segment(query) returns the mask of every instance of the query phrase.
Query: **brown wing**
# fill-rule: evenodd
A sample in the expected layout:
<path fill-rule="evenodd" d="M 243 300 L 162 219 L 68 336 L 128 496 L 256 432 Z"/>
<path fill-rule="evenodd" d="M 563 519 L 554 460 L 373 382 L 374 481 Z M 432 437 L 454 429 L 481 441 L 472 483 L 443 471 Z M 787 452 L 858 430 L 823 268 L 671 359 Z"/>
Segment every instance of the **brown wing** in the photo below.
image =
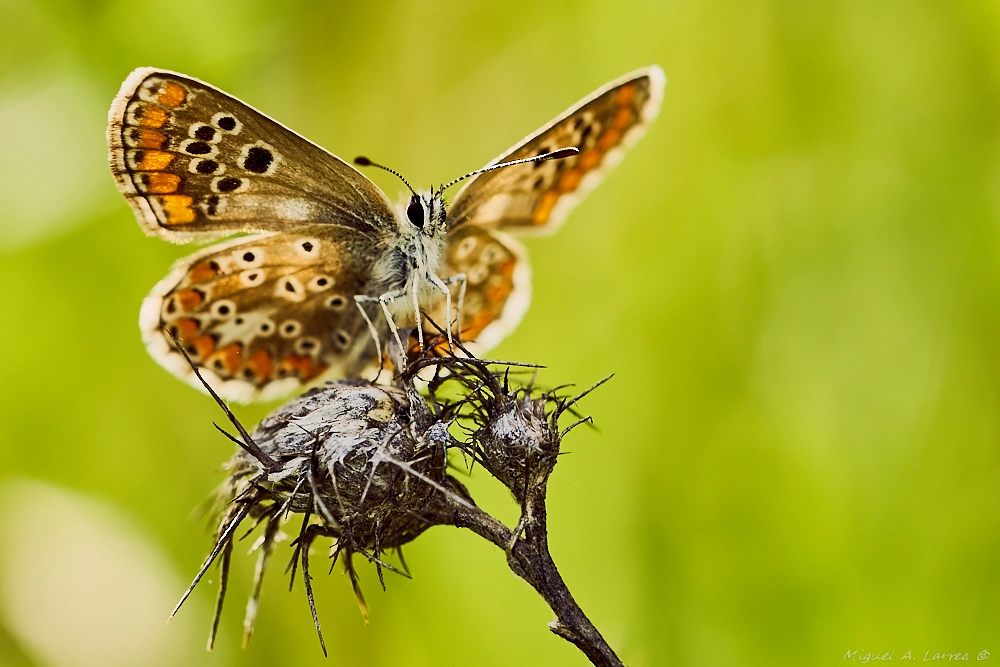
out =
<path fill-rule="evenodd" d="M 283 233 L 252 236 L 213 246 L 180 261 L 171 274 L 157 285 L 143 303 L 139 322 L 147 348 L 157 362 L 195 387 L 202 387 L 163 329 L 178 339 L 214 389 L 228 399 L 244 402 L 272 399 L 328 375 L 354 376 L 376 358 L 374 344 L 354 302 L 354 295 L 361 293 L 373 247 L 363 234 L 347 231 L 335 240 Z"/>
<path fill-rule="evenodd" d="M 470 222 L 515 231 L 554 231 L 585 193 L 597 185 L 606 173 L 642 135 L 659 111 L 665 80 L 662 70 L 655 65 L 631 73 L 606 85 L 575 105 L 546 126 L 494 160 L 490 164 L 539 155 L 562 147 L 578 147 L 580 154 L 570 158 L 513 166 L 482 174 L 472 179 L 456 196 L 448 212 L 448 223 L 451 228 Z"/>
<path fill-rule="evenodd" d="M 305 223 L 338 226 L 374 235 L 396 227 L 394 209 L 384 194 L 354 167 L 233 97 L 201 81 L 168 71 L 145 68 L 135 70 L 125 81 L 109 112 L 108 142 L 111 168 L 120 190 L 132 206 L 145 232 L 177 241 L 223 236 L 242 231 L 284 231 Z"/>

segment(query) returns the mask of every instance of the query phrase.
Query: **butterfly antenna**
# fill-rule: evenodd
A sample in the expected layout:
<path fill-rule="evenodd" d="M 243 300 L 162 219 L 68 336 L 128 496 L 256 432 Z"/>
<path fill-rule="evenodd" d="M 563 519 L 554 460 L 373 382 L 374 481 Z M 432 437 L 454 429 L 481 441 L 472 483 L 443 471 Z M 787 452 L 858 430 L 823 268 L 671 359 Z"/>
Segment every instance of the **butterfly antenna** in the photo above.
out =
<path fill-rule="evenodd" d="M 374 162 L 364 156 L 357 156 L 354 160 L 354 164 L 361 166 L 372 166 L 384 170 L 397 176 L 406 186 L 410 190 L 414 197 L 418 196 L 414 190 L 402 175 L 396 171 L 383 165 Z"/>
<path fill-rule="evenodd" d="M 580 150 L 575 147 L 565 147 L 550 152 L 546 152 L 532 157 L 509 161 L 491 165 L 466 174 L 458 178 L 443 186 L 439 189 L 438 194 L 442 193 L 451 186 L 461 181 L 476 175 L 486 172 L 510 166 L 532 162 L 541 162 L 556 159 L 562 159 L 574 156 L 579 154 Z"/>

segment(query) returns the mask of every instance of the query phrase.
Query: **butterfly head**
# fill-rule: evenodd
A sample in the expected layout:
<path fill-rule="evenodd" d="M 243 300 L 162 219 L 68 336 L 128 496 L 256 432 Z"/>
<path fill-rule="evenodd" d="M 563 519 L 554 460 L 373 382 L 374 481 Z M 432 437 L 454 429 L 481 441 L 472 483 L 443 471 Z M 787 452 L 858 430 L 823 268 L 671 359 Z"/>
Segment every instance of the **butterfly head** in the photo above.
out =
<path fill-rule="evenodd" d="M 405 207 L 405 218 L 412 226 L 426 235 L 433 236 L 444 231 L 445 217 L 445 208 L 443 194 L 437 190 L 411 195 Z"/>

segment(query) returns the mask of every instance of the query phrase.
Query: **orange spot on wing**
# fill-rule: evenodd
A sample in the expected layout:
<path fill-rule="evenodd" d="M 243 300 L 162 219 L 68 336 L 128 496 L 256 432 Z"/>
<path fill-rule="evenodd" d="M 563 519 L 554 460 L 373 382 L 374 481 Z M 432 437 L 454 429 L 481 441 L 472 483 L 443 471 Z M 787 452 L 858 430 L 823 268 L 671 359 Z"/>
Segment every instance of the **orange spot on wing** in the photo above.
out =
<path fill-rule="evenodd" d="M 200 327 L 200 322 L 192 318 L 178 318 L 173 324 L 171 328 L 176 330 L 174 332 L 175 337 L 182 341 L 190 339 L 197 334 Z"/>
<path fill-rule="evenodd" d="M 213 261 L 204 261 L 194 266 L 188 274 L 188 278 L 191 283 L 197 283 L 205 281 L 215 277 L 219 273 L 220 269 L 219 265 Z"/>
<path fill-rule="evenodd" d="M 511 288 L 508 282 L 502 282 L 490 289 L 487 294 L 487 300 L 490 304 L 497 305 L 504 303 L 510 295 Z"/>
<path fill-rule="evenodd" d="M 635 117 L 635 113 L 631 107 L 623 107 L 617 112 L 613 122 L 613 126 L 619 129 L 623 129 L 628 126 L 631 125 Z"/>
<path fill-rule="evenodd" d="M 273 361 L 270 353 L 266 350 L 259 350 L 250 356 L 246 363 L 246 367 L 259 379 L 267 379 L 270 375 L 273 368 Z"/>
<path fill-rule="evenodd" d="M 187 224 L 195 221 L 196 217 L 196 213 L 192 207 L 193 198 L 185 195 L 166 195 L 161 197 L 162 207 L 167 219 L 167 224 Z"/>
<path fill-rule="evenodd" d="M 199 305 L 204 301 L 205 295 L 201 291 L 193 289 L 185 289 L 180 291 L 176 294 L 177 302 L 182 312 L 186 312 L 190 311 Z"/>
<path fill-rule="evenodd" d="M 215 350 L 216 341 L 214 337 L 210 335 L 203 335 L 194 339 L 191 344 L 195 348 L 198 359 L 206 359 Z"/>
<path fill-rule="evenodd" d="M 602 155 L 602 151 L 595 149 L 591 149 L 584 152 L 580 157 L 578 167 L 584 171 L 588 171 L 594 168 L 600 163 Z"/>
<path fill-rule="evenodd" d="M 486 310 L 482 310 L 474 316 L 469 324 L 463 330 L 462 335 L 464 340 L 472 340 L 481 333 L 483 329 L 495 319 L 492 313 Z"/>
<path fill-rule="evenodd" d="M 581 170 L 574 168 L 564 173 L 559 180 L 558 187 L 559 191 L 564 193 L 573 191 L 578 187 L 583 174 Z"/>
<path fill-rule="evenodd" d="M 180 85 L 174 82 L 166 82 L 160 92 L 157 101 L 162 105 L 170 107 L 177 107 L 185 101 L 186 97 L 186 90 Z"/>
<path fill-rule="evenodd" d="M 166 172 L 155 172 L 142 175 L 145 185 L 145 192 L 155 194 L 165 194 L 175 192 L 179 187 L 181 180 L 181 176 Z"/>
<path fill-rule="evenodd" d="M 509 279 L 513 274 L 514 269 L 516 262 L 514 259 L 510 259 L 502 264 L 499 271 L 501 275 L 505 278 Z"/>
<path fill-rule="evenodd" d="M 206 365 L 214 370 L 221 370 L 219 366 L 219 362 L 228 375 L 232 376 L 240 366 L 240 359 L 242 351 L 242 343 L 233 343 L 218 350 L 206 360 Z"/>
<path fill-rule="evenodd" d="M 547 222 L 553 208 L 560 197 L 560 193 L 555 190 L 549 190 L 543 194 L 532 214 L 532 223 L 536 225 L 542 225 Z"/>
<path fill-rule="evenodd" d="M 415 354 L 419 352 L 420 346 L 420 342 L 415 333 L 410 336 L 407 342 L 407 354 Z M 383 353 L 383 362 L 390 361 L 388 355 L 385 353 Z M 415 328 L 413 331 L 416 332 Z"/>
<path fill-rule="evenodd" d="M 138 138 L 137 143 L 139 148 L 154 149 L 159 149 L 163 147 L 167 140 L 165 135 L 155 130 L 147 129 L 140 129 L 138 132 Z"/>
<path fill-rule="evenodd" d="M 150 106 L 145 106 L 141 116 L 138 120 L 140 125 L 145 127 L 158 128 L 162 127 L 168 119 L 169 115 L 167 111 L 158 107 Z"/>
<path fill-rule="evenodd" d="M 426 345 L 426 351 L 435 356 L 445 356 L 449 350 L 449 347 L 447 339 L 443 340 L 439 340 L 435 343 Z M 419 349 L 418 347 L 411 348 L 411 353 L 417 353 Z M 464 331 L 463 334 L 463 339 L 468 337 Z"/>
<path fill-rule="evenodd" d="M 621 132 L 619 129 L 612 127 L 602 134 L 596 146 L 602 151 L 606 151 L 618 144 L 621 138 Z"/>
<path fill-rule="evenodd" d="M 144 150 L 136 153 L 136 166 L 139 171 L 160 171 L 167 168 L 174 159 L 174 155 L 163 151 L 155 150 Z"/>
<path fill-rule="evenodd" d="M 382 361 L 383 369 L 391 374 L 393 374 L 395 370 L 395 366 L 385 353 L 383 353 Z M 408 349 L 408 354 L 413 354 L 417 352 L 419 344 L 414 341 L 410 345 Z"/>
<path fill-rule="evenodd" d="M 632 83 L 623 85 L 617 92 L 616 97 L 616 103 L 620 106 L 630 105 L 636 96 L 636 86 Z"/>
<path fill-rule="evenodd" d="M 287 374 L 297 374 L 301 379 L 306 380 L 310 379 L 318 374 L 314 368 L 312 357 L 306 356 L 290 355 L 282 360 L 279 365 L 279 369 L 286 371 Z"/>

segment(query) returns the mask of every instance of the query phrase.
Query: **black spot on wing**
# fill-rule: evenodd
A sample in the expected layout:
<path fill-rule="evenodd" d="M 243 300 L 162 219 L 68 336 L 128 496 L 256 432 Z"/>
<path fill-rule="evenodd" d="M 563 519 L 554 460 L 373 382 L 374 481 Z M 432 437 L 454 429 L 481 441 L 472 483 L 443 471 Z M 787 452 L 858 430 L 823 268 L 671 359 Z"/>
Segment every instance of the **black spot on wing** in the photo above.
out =
<path fill-rule="evenodd" d="M 213 174 L 219 169 L 219 163 L 213 160 L 204 159 L 198 162 L 196 169 L 198 173 L 205 174 Z"/>
<path fill-rule="evenodd" d="M 220 192 L 231 192 L 240 188 L 242 184 L 242 180 L 237 178 L 227 177 L 219 180 L 216 186 Z"/>
<path fill-rule="evenodd" d="M 212 149 L 209 144 L 201 141 L 189 143 L 185 150 L 190 154 L 201 155 L 210 153 Z"/>
<path fill-rule="evenodd" d="M 251 172 L 261 174 L 265 173 L 271 165 L 273 161 L 273 155 L 271 151 L 259 146 L 253 146 L 248 150 L 247 155 L 244 161 L 244 169 Z"/>
<path fill-rule="evenodd" d="M 216 130 L 208 125 L 203 125 L 194 132 L 195 137 L 204 141 L 211 141 L 215 138 L 216 134 Z"/>

